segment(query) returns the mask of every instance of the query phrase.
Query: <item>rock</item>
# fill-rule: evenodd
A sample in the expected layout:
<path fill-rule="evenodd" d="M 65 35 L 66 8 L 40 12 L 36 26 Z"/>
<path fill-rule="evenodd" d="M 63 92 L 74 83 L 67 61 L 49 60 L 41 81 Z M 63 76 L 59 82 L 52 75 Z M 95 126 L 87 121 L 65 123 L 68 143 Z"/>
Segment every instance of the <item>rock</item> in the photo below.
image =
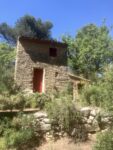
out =
<path fill-rule="evenodd" d="M 45 124 L 50 124 L 50 119 L 46 118 L 44 118 L 43 121 Z"/>
<path fill-rule="evenodd" d="M 105 124 L 109 123 L 109 117 L 102 117 L 101 120 L 102 123 L 107 123 Z"/>
<path fill-rule="evenodd" d="M 50 134 L 46 134 L 45 139 L 46 137 L 46 141 L 49 141 L 53 139 L 53 136 Z"/>
<path fill-rule="evenodd" d="M 92 133 L 100 131 L 100 129 L 98 125 L 99 124 L 92 124 L 94 125 L 86 124 L 85 127 L 88 133 Z"/>
<path fill-rule="evenodd" d="M 92 122 L 94 120 L 94 116 L 89 116 L 89 118 Z"/>
<path fill-rule="evenodd" d="M 104 112 L 102 112 L 101 115 L 103 118 L 110 117 L 112 117 L 113 115 L 112 113 Z"/>
<path fill-rule="evenodd" d="M 65 133 L 61 136 L 66 137 L 69 135 L 66 133 Z"/>
<path fill-rule="evenodd" d="M 97 111 L 95 109 L 91 111 L 90 114 L 90 115 L 95 117 L 97 115 Z"/>
<path fill-rule="evenodd" d="M 109 117 L 102 117 L 101 120 L 100 124 L 100 128 L 103 130 L 107 128 L 110 128 L 113 124 L 113 123 L 110 119 Z"/>
<path fill-rule="evenodd" d="M 94 119 L 94 117 L 93 116 L 89 116 L 89 119 L 87 121 L 88 124 L 92 124 L 92 123 Z"/>
<path fill-rule="evenodd" d="M 100 131 L 103 133 L 107 132 L 108 130 L 109 132 L 109 128 L 107 128 L 103 130 Z"/>
<path fill-rule="evenodd" d="M 88 118 L 87 117 L 83 117 L 82 120 L 83 124 L 87 123 Z"/>
<path fill-rule="evenodd" d="M 39 118 L 47 118 L 47 114 L 44 112 L 36 112 L 35 114 L 34 112 L 34 117 Z"/>
<path fill-rule="evenodd" d="M 75 136 L 77 134 L 77 130 L 78 129 L 74 128 L 71 134 L 71 136 Z"/>
<path fill-rule="evenodd" d="M 71 136 L 74 137 L 75 140 L 80 142 L 81 141 L 86 141 L 87 139 L 87 132 L 85 128 L 81 126 L 77 127 L 79 128 L 74 128 L 72 132 L 71 131 Z"/>
<path fill-rule="evenodd" d="M 100 128 L 97 120 L 94 119 L 92 123 L 92 130 L 96 132 L 100 131 Z"/>
<path fill-rule="evenodd" d="M 83 107 L 85 108 L 81 108 L 80 112 L 84 115 L 82 116 L 89 117 L 91 109 L 90 107 Z"/>
<path fill-rule="evenodd" d="M 110 116 L 109 119 L 109 121 L 113 122 L 113 116 Z"/>
<path fill-rule="evenodd" d="M 51 130 L 51 124 L 46 124 L 42 122 L 40 123 L 42 131 L 46 132 Z"/>

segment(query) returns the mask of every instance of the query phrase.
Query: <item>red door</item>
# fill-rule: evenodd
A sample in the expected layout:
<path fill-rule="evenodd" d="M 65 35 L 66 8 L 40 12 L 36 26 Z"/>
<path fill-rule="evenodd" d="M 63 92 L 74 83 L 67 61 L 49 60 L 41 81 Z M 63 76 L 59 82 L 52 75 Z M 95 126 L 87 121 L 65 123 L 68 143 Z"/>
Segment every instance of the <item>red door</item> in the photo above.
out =
<path fill-rule="evenodd" d="M 34 69 L 33 83 L 33 91 L 36 92 L 42 93 L 42 89 L 43 75 L 43 69 Z"/>

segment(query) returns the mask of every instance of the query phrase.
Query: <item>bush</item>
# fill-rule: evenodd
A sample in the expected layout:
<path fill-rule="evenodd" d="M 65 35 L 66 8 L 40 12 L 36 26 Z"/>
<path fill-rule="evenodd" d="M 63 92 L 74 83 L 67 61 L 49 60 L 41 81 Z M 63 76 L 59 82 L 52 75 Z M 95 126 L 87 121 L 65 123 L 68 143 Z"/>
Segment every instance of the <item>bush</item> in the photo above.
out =
<path fill-rule="evenodd" d="M 98 85 L 94 84 L 90 85 L 86 85 L 82 90 L 81 95 L 81 102 L 86 105 L 99 106 L 101 106 L 103 104 L 103 100 L 102 93 L 100 92 L 102 92 L 100 87 Z"/>
<path fill-rule="evenodd" d="M 11 127 L 11 118 L 6 117 L 2 117 L 1 119 L 0 117 L 0 136 L 4 136 L 3 135 L 5 131 L 6 130 Z"/>
<path fill-rule="evenodd" d="M 51 102 L 51 97 L 49 95 L 45 94 L 34 93 L 34 94 L 27 96 L 26 99 L 25 107 L 28 108 L 35 108 L 44 109 L 44 108 L 47 102 L 48 103 L 50 100 Z"/>
<path fill-rule="evenodd" d="M 113 111 L 113 91 L 112 93 L 113 89 L 113 66 L 112 68 L 108 68 L 101 77 L 102 78 L 97 79 L 97 81 L 96 82 L 89 85 L 86 85 L 83 89 L 81 93 L 82 93 L 81 96 L 81 101 L 88 105 L 91 105 L 101 107 L 107 110 L 112 111 Z"/>
<path fill-rule="evenodd" d="M 22 130 L 22 129 L 18 131 L 11 129 L 10 129 L 6 131 L 4 136 L 5 140 L 6 147 L 9 148 L 19 147 L 23 145 L 24 144 L 26 144 L 26 146 L 31 139 L 32 141 L 32 139 L 34 135 L 33 136 L 33 131 L 30 129 Z"/>
<path fill-rule="evenodd" d="M 44 108 L 47 102 L 48 103 L 50 100 L 51 102 L 51 97 L 49 95 L 36 93 L 31 95 L 25 95 L 25 94 L 21 92 L 21 94 L 19 91 L 19 93 L 11 95 L 7 94 L 9 93 L 5 93 L 1 95 L 0 96 L 0 110 L 4 110 L 8 109 L 12 110 L 13 109 L 18 109 L 23 110 L 25 108 L 35 108 L 44 109 Z"/>
<path fill-rule="evenodd" d="M 72 101 L 72 97 L 69 95 L 63 94 L 65 95 L 60 95 L 60 96 L 56 98 L 46 105 L 46 110 L 50 119 L 52 124 L 53 134 L 56 134 L 56 132 L 65 132 L 70 136 L 74 138 L 75 140 L 80 138 L 80 140 L 82 140 L 84 135 L 86 136 L 86 131 L 82 125 L 81 126 L 82 120 L 81 115 L 79 111 L 77 111 L 77 110 L 74 103 Z"/>
<path fill-rule="evenodd" d="M 26 146 L 30 147 L 34 146 L 35 143 L 39 144 L 41 140 L 42 135 L 39 134 L 41 134 L 40 132 L 36 132 L 36 131 L 40 131 L 40 125 L 38 124 L 36 124 L 36 122 L 33 116 L 31 115 L 28 116 L 20 114 L 19 116 L 13 118 L 13 120 L 9 123 L 11 124 L 10 127 L 7 128 L 4 132 L 4 137 L 3 135 L 5 142 L 5 146 L 8 148 L 14 148 L 21 149 Z"/>
<path fill-rule="evenodd" d="M 7 129 L 4 135 L 5 142 L 5 146 L 8 148 L 18 148 L 23 146 L 24 145 L 28 145 L 32 140 L 32 144 L 34 139 L 34 134 L 32 130 L 31 129 L 21 130 L 17 131 L 13 129 L 9 129 L 8 131 Z"/>
<path fill-rule="evenodd" d="M 10 110 L 15 109 L 23 109 L 25 104 L 26 99 L 24 95 L 22 94 L 24 93 L 19 93 L 15 95 L 10 95 L 6 93 L 7 94 L 0 95 L 0 108 L 1 110 L 12 109 Z"/>
<path fill-rule="evenodd" d="M 106 133 L 101 133 L 97 136 L 97 140 L 94 146 L 93 150 L 113 150 L 113 130 L 111 131 L 112 130 L 108 131 L 104 132 Z"/>

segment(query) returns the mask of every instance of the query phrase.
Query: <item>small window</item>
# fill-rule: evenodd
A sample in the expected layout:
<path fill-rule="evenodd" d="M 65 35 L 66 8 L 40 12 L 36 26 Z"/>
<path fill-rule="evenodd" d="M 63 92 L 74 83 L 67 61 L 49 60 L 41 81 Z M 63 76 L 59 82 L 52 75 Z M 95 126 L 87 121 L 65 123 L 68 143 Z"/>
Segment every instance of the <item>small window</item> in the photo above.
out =
<path fill-rule="evenodd" d="M 49 56 L 54 57 L 58 56 L 57 55 L 57 49 L 55 48 L 50 48 L 49 51 Z"/>

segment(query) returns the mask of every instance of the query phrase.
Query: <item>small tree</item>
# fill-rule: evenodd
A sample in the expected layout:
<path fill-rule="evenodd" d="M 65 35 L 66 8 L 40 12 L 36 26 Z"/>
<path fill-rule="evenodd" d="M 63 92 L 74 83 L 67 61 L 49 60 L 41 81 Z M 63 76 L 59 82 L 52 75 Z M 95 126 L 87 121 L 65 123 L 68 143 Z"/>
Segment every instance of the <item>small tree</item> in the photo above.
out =
<path fill-rule="evenodd" d="M 103 69 L 105 65 L 113 62 L 113 42 L 109 34 L 110 30 L 109 29 L 106 25 L 103 24 L 103 25 L 99 27 L 93 24 L 89 24 L 80 29 L 77 33 L 76 37 L 75 38 L 69 37 L 71 36 L 63 37 L 63 39 L 68 45 L 69 67 L 70 66 L 77 74 L 81 74 L 86 77 L 91 79 L 92 77 L 94 78 L 98 73 L 102 73 Z"/>
<path fill-rule="evenodd" d="M 17 20 L 17 22 L 16 22 L 14 27 L 9 26 L 7 23 L 1 23 L 0 26 L 0 34 L 1 38 L 11 44 L 14 44 L 15 46 L 18 36 L 22 36 L 37 37 L 43 39 L 51 39 L 51 28 L 53 27 L 52 23 L 48 21 L 44 22 L 39 18 L 40 19 L 35 19 L 34 17 L 29 15 L 26 15 L 22 17 Z"/>
<path fill-rule="evenodd" d="M 82 93 L 81 96 L 82 102 L 84 102 L 89 105 L 98 106 L 105 108 L 108 110 L 113 110 L 113 91 L 112 93 L 113 89 L 113 66 L 108 66 L 110 67 L 107 67 L 102 75 L 98 80 L 97 78 L 97 82 L 93 82 L 92 84 L 88 85 L 86 85 L 83 89 L 81 93 Z"/>
<path fill-rule="evenodd" d="M 15 48 L 12 47 L 7 44 L 1 43 L 0 46 L 0 92 L 5 91 L 10 91 L 11 89 L 11 85 L 13 85 L 14 68 L 15 56 Z"/>
<path fill-rule="evenodd" d="M 111 131 L 107 131 L 104 133 L 102 133 L 97 136 L 97 139 L 95 144 L 93 148 L 93 150 L 113 150 L 113 130 L 109 130 Z"/>

